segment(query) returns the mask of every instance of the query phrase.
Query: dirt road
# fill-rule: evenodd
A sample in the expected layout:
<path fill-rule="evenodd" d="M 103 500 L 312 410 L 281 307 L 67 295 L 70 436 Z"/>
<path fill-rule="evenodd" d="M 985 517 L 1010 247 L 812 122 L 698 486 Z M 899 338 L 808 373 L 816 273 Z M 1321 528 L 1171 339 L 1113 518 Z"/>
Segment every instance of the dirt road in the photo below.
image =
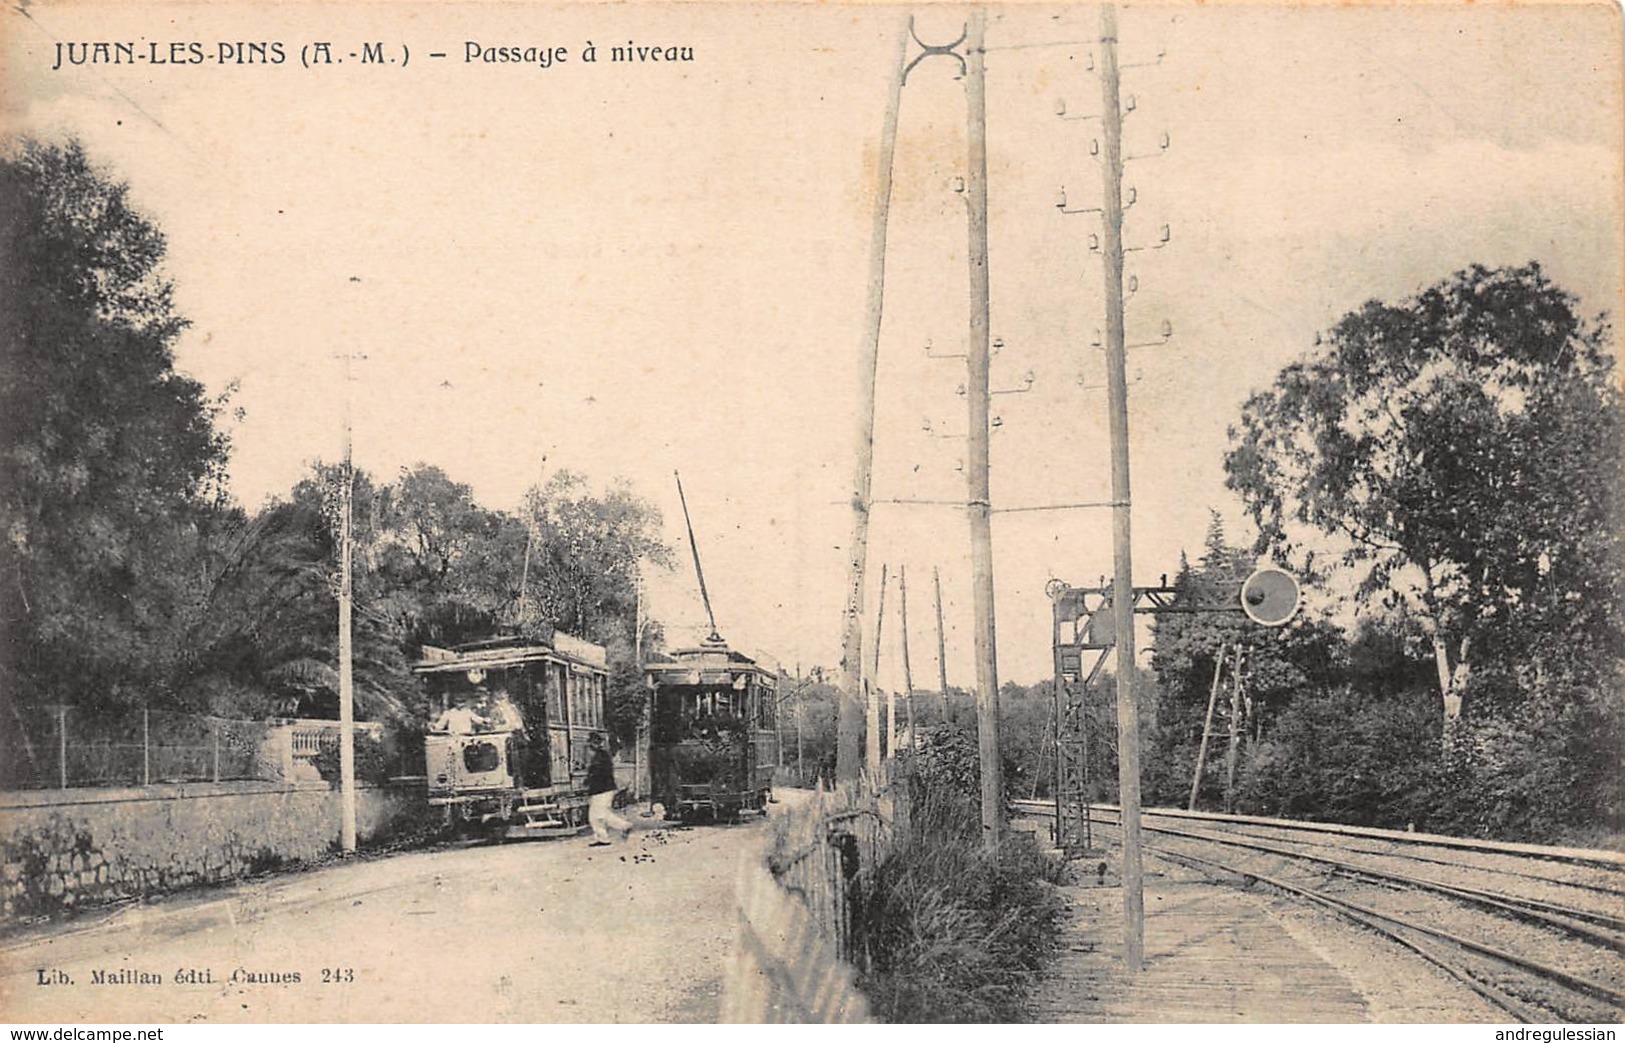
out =
<path fill-rule="evenodd" d="M 684 829 L 655 828 L 645 820 L 624 846 L 588 847 L 587 838 L 437 850 L 358 862 L 121 910 L 92 925 L 78 924 L 0 944 L 0 1008 L 12 1022 L 707 1022 L 716 1020 L 721 981 L 734 938 L 733 890 L 738 859 L 765 840 L 764 824 Z"/>

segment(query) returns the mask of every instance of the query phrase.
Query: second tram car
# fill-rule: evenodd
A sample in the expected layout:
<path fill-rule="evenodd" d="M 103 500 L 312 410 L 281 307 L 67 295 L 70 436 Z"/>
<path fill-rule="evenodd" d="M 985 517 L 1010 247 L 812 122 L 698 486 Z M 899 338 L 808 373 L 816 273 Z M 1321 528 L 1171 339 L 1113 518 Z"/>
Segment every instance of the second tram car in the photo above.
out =
<path fill-rule="evenodd" d="M 650 759 L 653 800 L 665 806 L 667 818 L 686 822 L 731 819 L 746 811 L 764 811 L 770 799 L 773 773 L 780 763 L 775 674 L 714 636 L 699 647 L 675 650 L 646 664 L 645 674 L 653 700 Z"/>
<path fill-rule="evenodd" d="M 428 803 L 445 809 L 449 825 L 505 831 L 508 836 L 535 836 L 576 832 L 586 822 L 587 798 L 588 737 L 605 733 L 605 701 L 608 673 L 605 648 L 558 631 L 544 639 L 508 637 L 476 642 L 449 649 L 425 648 L 424 659 L 412 667 L 423 678 L 438 709 L 425 736 Z"/>

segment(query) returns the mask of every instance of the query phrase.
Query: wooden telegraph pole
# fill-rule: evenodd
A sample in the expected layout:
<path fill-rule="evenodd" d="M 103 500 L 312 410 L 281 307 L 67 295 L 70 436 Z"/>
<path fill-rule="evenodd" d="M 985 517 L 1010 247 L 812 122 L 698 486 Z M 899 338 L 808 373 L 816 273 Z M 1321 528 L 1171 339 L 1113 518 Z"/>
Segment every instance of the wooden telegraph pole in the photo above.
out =
<path fill-rule="evenodd" d="M 1227 649 L 1221 647 L 1216 658 L 1214 673 L 1207 705 L 1202 736 L 1194 771 L 1188 806 L 1188 810 L 1196 811 L 1200 787 L 1205 768 L 1207 750 L 1216 706 L 1216 701 Z"/>
<path fill-rule="evenodd" d="M 1140 743 L 1138 713 L 1134 695 L 1134 648 L 1130 492 L 1123 285 L 1122 128 L 1118 78 L 1116 8 L 1109 2 L 1101 7 L 1101 73 L 1103 141 L 1103 245 L 1113 536 L 1114 575 L 1112 597 L 1116 658 L 1115 664 L 1119 750 L 1119 796 L 1123 850 L 1122 869 L 1126 965 L 1131 972 L 1140 970 L 1143 963 L 1144 900 L 1140 820 Z"/>
<path fill-rule="evenodd" d="M 1235 806 L 1235 785 L 1239 754 L 1239 747 L 1243 724 L 1242 717 L 1243 711 L 1241 679 L 1243 649 L 1238 642 L 1235 647 L 1235 663 L 1232 679 L 1232 695 L 1230 717 L 1230 729 L 1226 763 L 1225 813 L 1233 813 Z"/>
<path fill-rule="evenodd" d="M 934 565 L 933 570 L 937 648 L 937 660 L 939 676 L 939 691 L 943 700 L 944 723 L 952 723 L 953 717 L 948 688 L 945 653 L 945 640 L 942 597 L 939 568 Z"/>
<path fill-rule="evenodd" d="M 865 682 L 868 698 L 867 707 L 866 762 L 871 782 L 877 786 L 881 783 L 883 756 L 881 740 L 882 731 L 878 675 L 887 583 L 887 565 L 883 563 L 878 594 L 877 614 L 870 668 Z"/>
<path fill-rule="evenodd" d="M 853 527 L 849 550 L 847 594 L 843 612 L 843 632 L 837 717 L 837 781 L 856 781 L 860 776 L 865 714 L 862 680 L 862 633 L 868 529 L 871 504 L 875 392 L 879 342 L 882 320 L 887 231 L 898 118 L 908 31 L 907 20 L 899 21 L 896 66 L 892 76 L 878 153 L 869 265 L 869 292 L 860 375 L 857 457 L 852 497 Z"/>
<path fill-rule="evenodd" d="M 990 371 L 987 162 L 984 46 L 986 14 L 978 7 L 970 12 L 966 41 L 966 89 L 968 113 L 966 195 L 969 210 L 968 235 L 970 315 L 967 394 L 969 417 L 967 477 L 973 580 L 973 608 L 983 841 L 990 851 L 997 848 L 1003 828 L 1004 806 L 999 736 L 999 698 L 996 659 L 990 491 L 989 433 Z"/>
<path fill-rule="evenodd" d="M 638 801 L 648 792 L 643 783 L 643 774 L 647 759 L 646 749 L 652 726 L 651 698 L 648 689 L 644 688 L 645 696 L 635 725 L 633 751 L 634 762 L 632 798 Z M 635 607 L 634 612 L 634 665 L 636 673 L 636 685 L 643 686 L 645 681 L 643 651 L 643 586 L 640 568 L 634 572 Z M 782 760 L 782 738 L 777 735 L 778 717 L 775 711 L 776 746 Z"/>
<path fill-rule="evenodd" d="M 917 744 L 913 703 L 914 692 L 913 687 L 909 648 L 906 578 L 906 565 L 899 565 L 900 606 L 900 629 L 902 660 L 904 679 L 906 725 L 909 746 L 913 747 Z"/>

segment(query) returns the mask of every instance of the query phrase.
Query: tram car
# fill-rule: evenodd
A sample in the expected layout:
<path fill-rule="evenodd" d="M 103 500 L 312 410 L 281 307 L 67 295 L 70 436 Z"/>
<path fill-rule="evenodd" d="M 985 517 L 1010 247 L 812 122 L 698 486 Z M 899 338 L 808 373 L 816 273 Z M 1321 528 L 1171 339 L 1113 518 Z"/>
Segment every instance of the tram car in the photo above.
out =
<path fill-rule="evenodd" d="M 511 837 L 556 835 L 577 832 L 586 822 L 588 796 L 585 786 L 591 735 L 605 735 L 605 701 L 608 673 L 605 648 L 555 630 L 544 638 L 497 638 L 446 649 L 427 647 L 413 670 L 427 686 L 435 710 L 425 736 L 427 794 L 429 805 L 445 809 L 447 825 L 462 831 L 496 832 Z"/>
<path fill-rule="evenodd" d="M 748 811 L 764 811 L 771 796 L 772 776 L 781 759 L 776 719 L 777 710 L 776 675 L 714 636 L 699 647 L 674 650 L 645 665 L 645 676 L 652 695 L 652 724 L 649 755 L 653 800 L 664 806 L 667 818 L 685 822 L 731 820 Z"/>

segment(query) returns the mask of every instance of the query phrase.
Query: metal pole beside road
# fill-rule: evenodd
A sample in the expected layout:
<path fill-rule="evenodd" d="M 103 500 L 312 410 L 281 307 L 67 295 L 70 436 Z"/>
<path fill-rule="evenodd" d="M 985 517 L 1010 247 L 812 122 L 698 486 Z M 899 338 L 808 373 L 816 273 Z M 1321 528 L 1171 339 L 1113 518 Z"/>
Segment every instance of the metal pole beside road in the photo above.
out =
<path fill-rule="evenodd" d="M 344 853 L 353 853 L 357 847 L 354 745 L 352 586 L 352 521 L 353 473 L 351 422 L 350 354 L 344 356 L 344 391 L 343 469 L 340 499 L 340 575 L 338 632 L 340 735 L 341 827 L 341 848 Z"/>

